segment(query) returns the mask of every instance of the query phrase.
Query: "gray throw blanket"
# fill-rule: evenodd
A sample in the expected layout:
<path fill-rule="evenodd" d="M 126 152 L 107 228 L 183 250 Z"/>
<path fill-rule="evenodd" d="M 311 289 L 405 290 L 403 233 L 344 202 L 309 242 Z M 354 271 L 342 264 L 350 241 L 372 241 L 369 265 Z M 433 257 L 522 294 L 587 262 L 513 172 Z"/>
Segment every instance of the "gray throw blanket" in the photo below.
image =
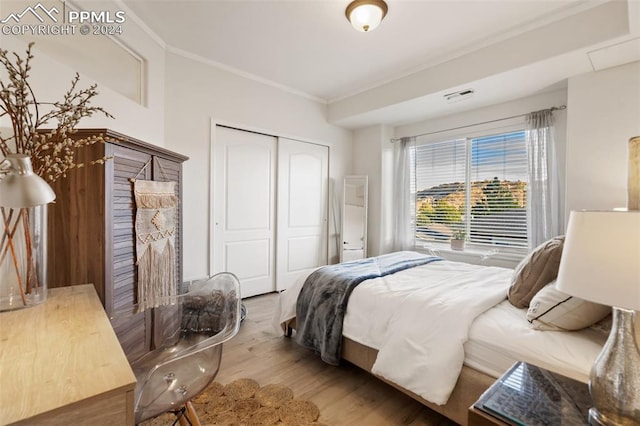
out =
<path fill-rule="evenodd" d="M 397 252 L 380 256 L 323 267 L 315 271 L 307 278 L 297 299 L 296 312 L 296 341 L 301 345 L 317 352 L 326 363 L 338 365 L 341 355 L 343 321 L 349 297 L 356 286 L 368 279 L 380 277 L 442 259 L 434 256 L 428 256 L 413 252 Z"/>

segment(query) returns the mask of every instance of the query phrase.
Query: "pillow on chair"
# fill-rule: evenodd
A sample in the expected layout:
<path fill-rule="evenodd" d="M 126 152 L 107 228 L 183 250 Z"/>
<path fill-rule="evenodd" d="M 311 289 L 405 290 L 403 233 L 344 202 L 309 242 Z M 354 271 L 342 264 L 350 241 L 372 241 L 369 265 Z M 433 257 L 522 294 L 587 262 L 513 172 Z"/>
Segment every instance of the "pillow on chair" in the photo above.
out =
<path fill-rule="evenodd" d="M 508 298 L 511 304 L 519 308 L 527 308 L 535 294 L 557 277 L 564 241 L 564 236 L 557 236 L 543 243 L 537 247 L 525 257 L 515 269 L 510 287 L 508 293 Z"/>
<path fill-rule="evenodd" d="M 215 335 L 223 329 L 226 319 L 223 315 L 225 312 L 225 298 L 223 292 L 218 290 L 214 290 L 208 294 L 203 292 L 192 294 L 188 294 L 184 296 L 182 319 L 182 332 Z"/>

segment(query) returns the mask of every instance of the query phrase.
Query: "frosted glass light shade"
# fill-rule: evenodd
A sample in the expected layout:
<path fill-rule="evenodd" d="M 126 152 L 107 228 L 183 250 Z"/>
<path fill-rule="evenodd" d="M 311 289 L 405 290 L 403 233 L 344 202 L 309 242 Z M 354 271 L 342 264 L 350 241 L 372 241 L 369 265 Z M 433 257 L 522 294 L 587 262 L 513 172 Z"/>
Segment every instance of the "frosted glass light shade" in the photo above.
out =
<path fill-rule="evenodd" d="M 9 154 L 1 164 L 2 168 L 0 171 L 7 173 L 0 181 L 0 206 L 14 208 L 27 208 L 45 204 L 52 202 L 56 197 L 54 192 L 50 186 L 39 176 L 33 172 L 30 159 L 27 155 L 21 154 Z"/>
<path fill-rule="evenodd" d="M 348 6 L 345 13 L 347 18 L 354 28 L 359 31 L 366 32 L 373 30 L 378 26 L 386 14 L 388 9 L 386 3 L 382 0 L 356 0 L 351 3 Z"/>
<path fill-rule="evenodd" d="M 640 211 L 572 211 L 570 217 L 556 287 L 561 291 L 580 298 L 601 304 L 633 310 L 640 310 Z"/>

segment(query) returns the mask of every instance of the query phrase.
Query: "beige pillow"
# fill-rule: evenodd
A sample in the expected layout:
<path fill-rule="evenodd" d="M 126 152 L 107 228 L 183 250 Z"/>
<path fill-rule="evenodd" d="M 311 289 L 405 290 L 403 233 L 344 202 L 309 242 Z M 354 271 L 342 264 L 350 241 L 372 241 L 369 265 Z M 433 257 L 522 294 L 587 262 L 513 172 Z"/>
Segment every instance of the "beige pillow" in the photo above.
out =
<path fill-rule="evenodd" d="M 606 317 L 611 313 L 611 307 L 594 303 L 580 299 L 557 290 L 553 281 L 534 296 L 527 312 L 527 319 L 533 329 L 541 330 L 568 331 L 578 330 L 594 325 Z"/>
<path fill-rule="evenodd" d="M 608 337 L 611 331 L 612 327 L 612 313 L 601 320 L 590 326 L 590 329 L 599 334 L 605 337 Z M 636 332 L 637 336 L 640 330 L 637 325 L 636 326 Z M 636 315 L 636 322 L 638 318 Z M 635 323 L 639 324 L 638 322 Z"/>
<path fill-rule="evenodd" d="M 537 247 L 524 258 L 516 268 L 513 275 L 511 285 L 508 292 L 508 300 L 515 306 L 519 308 L 527 308 L 534 295 L 557 277 L 564 241 L 564 236 L 557 236 L 543 243 Z"/>

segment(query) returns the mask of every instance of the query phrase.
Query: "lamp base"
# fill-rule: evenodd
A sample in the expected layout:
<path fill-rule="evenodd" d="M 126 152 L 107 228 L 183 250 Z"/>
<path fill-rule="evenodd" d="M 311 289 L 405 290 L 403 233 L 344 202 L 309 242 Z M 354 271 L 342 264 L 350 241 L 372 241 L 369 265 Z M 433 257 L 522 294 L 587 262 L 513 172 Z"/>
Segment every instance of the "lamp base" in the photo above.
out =
<path fill-rule="evenodd" d="M 589 411 L 588 421 L 590 426 L 608 426 L 607 424 L 600 420 L 600 415 L 596 408 L 590 408 Z"/>
<path fill-rule="evenodd" d="M 594 407 L 589 409 L 589 414 L 588 421 L 590 426 L 638 426 L 638 421 L 630 418 L 626 419 L 625 418 L 609 419 L 604 416 Z"/>
<path fill-rule="evenodd" d="M 595 407 L 591 407 L 589 411 L 588 421 L 590 426 L 612 426 L 618 424 L 614 422 L 606 420 Z"/>
<path fill-rule="evenodd" d="M 620 426 L 633 425 L 640 425 L 640 395 L 637 391 L 640 387 L 640 352 L 636 343 L 634 325 L 636 311 L 613 307 L 613 323 L 609 337 L 596 361 L 593 366 L 590 377 L 589 388 L 594 407 L 589 410 L 589 424 L 597 426 L 616 425 Z"/>

